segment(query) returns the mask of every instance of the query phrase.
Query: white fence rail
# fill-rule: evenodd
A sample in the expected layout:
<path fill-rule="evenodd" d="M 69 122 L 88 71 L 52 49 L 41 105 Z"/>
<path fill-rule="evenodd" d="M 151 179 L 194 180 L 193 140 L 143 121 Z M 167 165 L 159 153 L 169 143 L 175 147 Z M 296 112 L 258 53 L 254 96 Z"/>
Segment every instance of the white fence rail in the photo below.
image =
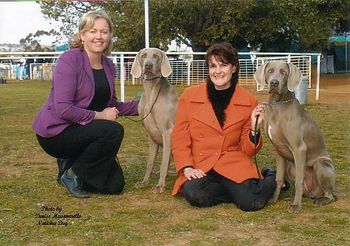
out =
<path fill-rule="evenodd" d="M 253 76 L 258 66 L 268 61 L 278 59 L 293 63 L 301 70 L 303 76 L 303 80 L 307 81 L 310 89 L 311 87 L 311 75 L 312 63 L 317 64 L 316 69 L 316 102 L 319 98 L 320 68 L 320 53 L 278 53 L 240 52 L 240 70 L 239 83 L 244 86 L 251 86 L 256 84 Z M 58 57 L 62 52 L 0 52 L 0 78 L 10 79 L 14 79 L 18 78 L 19 59 L 24 56 L 27 60 L 27 77 L 31 79 L 50 80 L 54 68 Z M 176 52 L 167 52 L 173 72 L 168 79 L 173 85 L 182 85 L 187 86 L 204 82 L 206 80 L 208 73 L 205 61 L 205 52 L 188 53 Z M 121 100 L 124 100 L 124 85 L 134 85 L 141 84 L 140 79 L 133 78 L 130 73 L 133 60 L 138 52 L 112 52 L 110 57 L 113 61 L 116 67 L 116 83 L 121 85 Z"/>

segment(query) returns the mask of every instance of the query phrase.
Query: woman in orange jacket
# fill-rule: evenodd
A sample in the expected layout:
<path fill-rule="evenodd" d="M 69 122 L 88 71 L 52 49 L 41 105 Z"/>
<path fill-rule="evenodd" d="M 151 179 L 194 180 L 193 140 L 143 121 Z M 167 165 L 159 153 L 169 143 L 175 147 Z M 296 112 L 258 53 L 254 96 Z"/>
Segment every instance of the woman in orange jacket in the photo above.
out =
<path fill-rule="evenodd" d="M 206 83 L 188 88 L 181 95 L 178 106 L 175 124 L 172 135 L 172 151 L 178 176 L 172 194 L 182 193 L 184 197 L 192 206 L 205 207 L 212 206 L 224 202 L 231 202 L 243 211 L 254 211 L 263 208 L 272 195 L 276 187 L 275 176 L 275 171 L 269 168 L 263 168 L 262 173 L 264 179 L 259 179 L 260 175 L 250 157 L 258 152 L 262 145 L 262 141 L 259 130 L 255 131 L 256 116 L 259 116 L 257 124 L 259 128 L 264 117 L 264 106 L 258 103 L 255 96 L 237 84 L 239 71 L 239 63 L 237 51 L 228 43 L 222 43 L 211 46 L 207 51 L 206 60 L 209 70 L 209 75 Z"/>

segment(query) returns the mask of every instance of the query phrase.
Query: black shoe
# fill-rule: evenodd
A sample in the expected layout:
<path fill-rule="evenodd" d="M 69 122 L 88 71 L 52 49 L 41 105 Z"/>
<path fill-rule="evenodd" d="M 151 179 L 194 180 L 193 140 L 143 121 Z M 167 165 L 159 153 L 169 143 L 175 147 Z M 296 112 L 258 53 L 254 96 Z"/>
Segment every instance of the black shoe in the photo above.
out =
<path fill-rule="evenodd" d="M 284 183 L 284 185 L 281 189 L 282 192 L 284 192 L 288 190 L 289 190 L 290 186 L 290 184 L 285 178 Z"/>
<path fill-rule="evenodd" d="M 268 167 L 264 167 L 263 169 L 262 167 L 261 173 L 265 179 L 267 176 L 276 176 L 276 171 Z"/>
<path fill-rule="evenodd" d="M 276 171 L 268 167 L 264 167 L 261 171 L 262 174 L 264 178 L 268 176 L 272 176 L 272 175 L 276 176 Z M 284 186 L 281 189 L 282 192 L 286 191 L 290 188 L 290 184 L 285 178 L 284 182 Z"/>
<path fill-rule="evenodd" d="M 64 172 L 61 178 L 61 181 L 62 183 L 74 197 L 83 198 L 90 198 L 89 193 L 82 189 L 82 185 L 80 180 L 79 179 L 70 167 L 69 169 Z"/>
<path fill-rule="evenodd" d="M 57 183 L 61 185 L 63 185 L 62 181 L 61 183 L 61 178 L 64 172 L 68 167 L 67 163 L 68 161 L 68 159 L 66 159 L 58 158 L 57 161 L 58 166 Z"/>

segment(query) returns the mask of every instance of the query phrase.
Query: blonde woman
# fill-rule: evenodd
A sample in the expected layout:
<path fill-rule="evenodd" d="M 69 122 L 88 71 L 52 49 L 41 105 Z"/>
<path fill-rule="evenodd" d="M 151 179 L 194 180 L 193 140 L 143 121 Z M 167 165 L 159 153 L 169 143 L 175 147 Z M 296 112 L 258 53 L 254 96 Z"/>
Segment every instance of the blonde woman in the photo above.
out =
<path fill-rule="evenodd" d="M 123 138 L 124 131 L 122 125 L 116 121 L 119 114 L 126 115 L 137 115 L 137 109 L 138 101 L 131 101 L 126 103 L 118 102 L 115 93 L 114 77 L 115 71 L 114 65 L 110 59 L 106 57 L 112 50 L 112 24 L 108 15 L 102 11 L 93 11 L 83 15 L 71 49 L 60 56 L 53 75 L 51 91 L 47 100 L 37 115 L 33 123 L 33 127 L 39 143 L 46 153 L 58 159 L 59 170 L 57 181 L 64 186 L 73 196 L 81 198 L 89 197 L 89 192 L 95 192 L 109 194 L 117 194 L 122 191 L 125 183 L 122 169 L 116 160 L 116 156 Z"/>

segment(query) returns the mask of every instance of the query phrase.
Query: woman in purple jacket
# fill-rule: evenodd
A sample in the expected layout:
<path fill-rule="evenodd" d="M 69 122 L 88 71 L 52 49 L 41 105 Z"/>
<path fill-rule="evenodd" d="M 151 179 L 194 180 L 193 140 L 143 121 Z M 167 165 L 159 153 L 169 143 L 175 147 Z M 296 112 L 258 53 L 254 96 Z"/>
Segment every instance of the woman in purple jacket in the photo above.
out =
<path fill-rule="evenodd" d="M 64 185 L 73 196 L 83 198 L 89 197 L 89 192 L 95 192 L 109 194 L 117 194 L 122 191 L 125 183 L 122 170 L 116 159 L 117 154 L 123 138 L 124 131 L 122 125 L 115 121 L 118 115 L 138 115 L 137 110 L 138 101 L 132 101 L 125 103 L 117 101 L 115 94 L 114 76 L 115 72 L 114 65 L 110 59 L 106 57 L 112 50 L 112 24 L 110 19 L 104 11 L 94 11 L 85 14 L 80 21 L 78 32 L 73 43 L 73 48 L 63 54 L 59 58 L 53 75 L 51 92 L 46 102 L 37 115 L 33 123 L 33 127 L 40 145 L 48 154 L 58 159 L 59 172 L 57 179 L 60 184 Z"/>

